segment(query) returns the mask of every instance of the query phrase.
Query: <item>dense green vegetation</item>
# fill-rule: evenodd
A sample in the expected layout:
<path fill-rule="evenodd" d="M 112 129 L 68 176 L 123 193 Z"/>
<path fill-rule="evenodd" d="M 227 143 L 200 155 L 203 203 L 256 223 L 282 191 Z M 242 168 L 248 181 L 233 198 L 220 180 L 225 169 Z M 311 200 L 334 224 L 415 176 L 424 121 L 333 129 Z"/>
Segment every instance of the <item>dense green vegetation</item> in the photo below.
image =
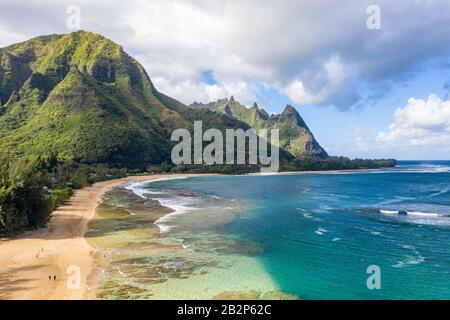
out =
<path fill-rule="evenodd" d="M 324 159 L 317 157 L 308 157 L 306 158 L 296 158 L 291 161 L 283 161 L 280 166 L 280 171 L 315 171 L 338 170 L 349 170 L 374 169 L 394 167 L 397 161 L 393 159 L 379 159 L 375 160 L 367 159 L 351 159 L 344 157 L 328 157 Z M 151 166 L 148 171 L 154 173 L 209 173 L 232 174 L 236 174 L 255 173 L 260 172 L 260 167 L 256 165 L 175 165 L 164 163 L 159 166 Z"/>
<path fill-rule="evenodd" d="M 47 153 L 52 153 L 61 158 L 87 164 L 105 163 L 114 166 L 127 166 L 144 168 L 148 163 L 156 163 L 169 159 L 170 147 L 167 143 L 168 127 L 162 123 L 165 112 L 171 112 L 159 104 L 151 93 L 152 85 L 143 68 L 133 59 L 122 51 L 121 47 L 102 37 L 91 33 L 78 32 L 68 35 L 37 38 L 24 43 L 5 48 L 0 51 L 0 80 L 2 84 L 0 93 L 1 101 L 8 101 L 2 107 L 0 122 L 0 148 L 2 154 L 12 158 Z M 175 115 L 173 120 L 180 126 L 186 125 L 185 121 Z"/>
<path fill-rule="evenodd" d="M 228 174 L 255 172 L 260 170 L 256 165 L 177 165 L 171 165 L 170 154 L 174 143 L 169 140 L 174 129 L 184 128 L 192 132 L 194 121 L 203 121 L 203 130 L 210 128 L 224 129 L 279 128 L 281 144 L 280 157 L 282 170 L 316 170 L 370 168 L 393 165 L 392 161 L 350 160 L 343 158 L 330 158 L 317 142 L 297 111 L 289 105 L 280 115 L 270 116 L 256 105 L 249 110 L 233 100 L 224 99 L 209 105 L 197 105 L 191 108 L 157 91 L 143 67 L 117 44 L 101 36 L 89 32 L 79 31 L 70 34 L 43 36 L 0 49 L 0 234 L 11 234 L 44 226 L 55 208 L 69 198 L 74 190 L 98 181 L 143 172 L 212 172 Z"/>
<path fill-rule="evenodd" d="M 3 162 L 0 168 L 0 234 L 8 235 L 45 226 L 50 217 L 52 211 L 69 199 L 75 189 L 83 187 L 99 181 L 123 177 L 129 174 L 138 174 L 143 173 L 140 169 L 118 168 L 113 168 L 106 165 L 87 165 L 72 161 L 59 160 L 54 155 L 16 159 L 13 161 Z M 352 160 L 343 157 L 313 158 L 309 157 L 304 159 L 297 158 L 292 161 L 285 161 L 281 164 L 280 171 L 331 170 L 372 169 L 395 166 L 395 160 L 370 160 L 356 159 Z M 164 161 L 162 164 L 149 166 L 146 173 L 205 173 L 236 174 L 255 173 L 261 170 L 255 165 L 174 165 Z"/>
<path fill-rule="evenodd" d="M 379 159 L 375 160 L 369 159 L 351 159 L 344 157 L 328 157 L 324 159 L 318 158 L 295 158 L 292 162 L 285 164 L 281 167 L 281 171 L 311 171 L 334 170 L 347 170 L 370 169 L 375 169 L 393 167 L 396 165 L 396 160 L 392 159 Z"/>
<path fill-rule="evenodd" d="M 45 169 L 40 161 L 36 160 L 27 161 L 19 160 L 3 165 L 0 169 L 0 232 L 5 233 L 11 233 L 35 227 L 43 226 L 47 221 L 52 208 L 49 198 L 45 193 L 43 189 Z"/>
<path fill-rule="evenodd" d="M 44 226 L 50 217 L 51 212 L 69 199 L 75 189 L 83 187 L 99 181 L 123 177 L 135 171 L 124 168 L 110 168 L 104 165 L 94 165 L 90 166 L 58 159 L 53 156 L 24 157 L 8 161 L 3 160 L 0 166 L 0 234 L 11 234 Z"/>
<path fill-rule="evenodd" d="M 190 106 L 197 110 L 211 110 L 228 116 L 246 123 L 251 127 L 257 130 L 262 129 L 278 129 L 280 137 L 280 147 L 291 154 L 296 157 L 313 157 L 326 158 L 328 155 L 315 139 L 312 133 L 298 112 L 292 106 L 288 105 L 281 114 L 269 115 L 264 109 L 260 109 L 255 103 L 250 109 L 241 104 L 232 97 L 229 99 L 225 98 L 208 104 L 194 103 Z"/>

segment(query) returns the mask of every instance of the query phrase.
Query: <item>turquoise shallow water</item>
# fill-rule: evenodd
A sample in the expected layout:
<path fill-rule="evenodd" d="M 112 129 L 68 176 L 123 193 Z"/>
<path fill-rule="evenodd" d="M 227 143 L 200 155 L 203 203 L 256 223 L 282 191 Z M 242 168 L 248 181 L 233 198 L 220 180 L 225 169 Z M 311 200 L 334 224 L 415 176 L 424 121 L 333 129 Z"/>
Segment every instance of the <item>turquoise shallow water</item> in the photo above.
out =
<path fill-rule="evenodd" d="M 156 199 L 177 211 L 157 222 L 162 232 L 161 238 L 182 243 L 184 248 L 183 258 L 212 262 L 209 266 L 202 265 L 203 272 L 181 279 L 173 279 L 153 288 L 155 297 L 170 298 L 176 293 L 176 298 L 209 298 L 220 292 L 232 290 L 267 292 L 275 290 L 309 299 L 450 299 L 450 162 L 402 162 L 394 169 L 366 173 L 204 177 L 159 181 L 130 188 L 141 196 Z M 369 290 L 366 285 L 368 265 L 378 265 L 381 271 L 381 290 Z M 398 215 L 399 210 L 408 211 L 408 215 Z"/>

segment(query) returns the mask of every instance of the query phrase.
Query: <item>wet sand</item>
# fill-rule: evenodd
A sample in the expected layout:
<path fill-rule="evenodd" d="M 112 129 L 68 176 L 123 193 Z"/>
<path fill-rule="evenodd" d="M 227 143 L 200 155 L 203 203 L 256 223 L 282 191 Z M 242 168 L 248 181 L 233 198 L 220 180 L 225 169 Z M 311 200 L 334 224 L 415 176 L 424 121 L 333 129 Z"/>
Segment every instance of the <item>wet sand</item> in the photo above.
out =
<path fill-rule="evenodd" d="M 0 239 L 0 299 L 33 299 L 56 300 L 67 299 L 71 300 L 86 299 L 96 299 L 95 291 L 101 271 L 105 263 L 103 255 L 87 242 L 84 236 L 88 229 L 89 222 L 95 217 L 96 209 L 102 199 L 103 194 L 114 187 L 142 181 L 167 177 L 186 176 L 206 176 L 215 174 L 180 174 L 176 175 L 157 175 L 131 176 L 124 178 L 97 183 L 93 185 L 76 191 L 67 203 L 59 208 L 52 214 L 52 218 L 47 228 L 37 231 L 27 233 L 13 239 Z M 343 171 L 306 171 L 302 172 L 287 172 L 274 174 L 308 174 L 339 173 Z M 359 170 L 343 170 L 348 173 Z M 77 278 L 76 270 L 80 270 Z"/>
<path fill-rule="evenodd" d="M 97 207 L 101 201 L 103 194 L 114 187 L 136 182 L 161 178 L 175 175 L 149 175 L 145 176 L 130 176 L 125 178 L 97 183 L 93 185 L 76 191 L 69 201 L 54 212 L 47 228 L 34 232 L 30 232 L 13 239 L 6 239 L 0 240 L 0 299 L 35 299 L 54 300 L 67 299 L 71 300 L 86 299 L 95 299 L 95 287 L 101 270 L 102 254 L 89 244 L 84 237 L 88 229 L 89 222 L 95 215 Z M 184 174 L 181 176 L 194 176 Z"/>

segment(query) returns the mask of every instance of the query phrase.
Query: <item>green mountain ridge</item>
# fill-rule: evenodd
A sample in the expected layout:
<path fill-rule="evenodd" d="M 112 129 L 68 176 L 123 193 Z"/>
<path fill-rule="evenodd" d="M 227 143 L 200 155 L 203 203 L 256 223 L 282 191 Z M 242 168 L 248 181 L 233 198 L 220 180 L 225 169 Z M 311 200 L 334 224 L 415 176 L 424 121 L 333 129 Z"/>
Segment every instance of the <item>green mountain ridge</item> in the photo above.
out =
<path fill-rule="evenodd" d="M 316 141 L 303 120 L 293 107 L 288 107 L 279 115 L 271 115 L 256 106 L 248 109 L 236 102 L 227 99 L 207 105 L 195 105 L 191 108 L 157 90 L 144 68 L 119 45 L 104 37 L 90 32 L 80 31 L 69 34 L 41 36 L 0 49 L 0 235 L 7 235 L 45 226 L 53 210 L 72 195 L 73 190 L 100 181 L 148 171 L 159 172 L 210 172 L 230 174 L 257 172 L 260 168 L 255 165 L 172 165 L 171 160 L 171 149 L 177 143 L 170 140 L 173 130 L 183 128 L 192 132 L 194 121 L 203 121 L 203 131 L 210 128 L 225 129 L 280 128 L 281 147 L 280 152 L 280 171 L 376 168 L 395 165 L 395 160 L 369 160 L 329 157 Z"/>
<path fill-rule="evenodd" d="M 0 158 L 18 158 L 32 154 L 53 154 L 60 158 L 88 164 L 102 163 L 117 167 L 144 168 L 150 164 L 169 162 L 172 145 L 170 135 L 173 130 L 179 128 L 192 129 L 193 120 L 203 120 L 205 127 L 248 129 L 248 125 L 235 119 L 206 110 L 193 110 L 179 102 L 157 91 L 144 68 L 133 58 L 124 52 L 122 47 L 102 36 L 90 32 L 79 31 L 70 34 L 43 36 L 0 49 L 0 101 L 5 102 L 0 108 Z"/>
<path fill-rule="evenodd" d="M 328 154 L 319 144 L 314 137 L 312 133 L 300 115 L 293 106 L 287 105 L 282 114 L 269 115 L 264 109 L 260 109 L 256 103 L 250 108 L 248 108 L 231 97 L 230 99 L 226 98 L 205 104 L 195 102 L 190 106 L 195 109 L 205 110 L 205 109 L 228 115 L 233 118 L 247 123 L 251 127 L 257 129 L 280 129 L 280 147 L 289 152 L 296 157 L 312 157 L 327 158 Z"/>

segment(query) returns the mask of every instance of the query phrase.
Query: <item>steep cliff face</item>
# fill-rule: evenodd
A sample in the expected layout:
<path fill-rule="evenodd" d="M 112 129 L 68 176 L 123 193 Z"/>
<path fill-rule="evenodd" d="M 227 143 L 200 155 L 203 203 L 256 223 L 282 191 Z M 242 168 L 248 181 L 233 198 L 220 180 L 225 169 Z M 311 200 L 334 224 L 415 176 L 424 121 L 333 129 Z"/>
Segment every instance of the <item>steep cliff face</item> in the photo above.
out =
<path fill-rule="evenodd" d="M 134 59 L 123 51 L 122 47 L 104 37 L 88 32 L 81 31 L 65 35 L 42 36 L 0 49 L 0 137 L 0 157 L 13 158 L 35 154 L 52 154 L 62 158 L 89 164 L 102 163 L 110 165 L 142 168 L 149 164 L 157 164 L 170 160 L 171 143 L 170 136 L 173 130 L 179 128 L 192 129 L 193 120 L 204 120 L 204 128 L 213 127 L 249 127 L 244 123 L 205 109 L 192 113 L 187 106 L 157 91 L 143 67 Z"/>
<path fill-rule="evenodd" d="M 269 115 L 264 109 L 260 109 L 256 103 L 249 109 L 231 97 L 230 99 L 225 98 L 207 104 L 195 103 L 191 104 L 192 109 L 206 109 L 225 114 L 231 117 L 244 122 L 253 128 L 258 129 L 264 128 L 268 129 L 275 128 L 280 130 L 280 147 L 297 157 L 319 157 L 324 158 L 329 157 L 327 153 L 319 144 L 315 139 L 312 133 L 298 112 L 292 106 L 288 105 L 281 114 Z"/>
<path fill-rule="evenodd" d="M 288 106 L 282 114 L 271 116 L 256 105 L 248 109 L 233 99 L 224 99 L 206 105 L 194 103 L 191 108 L 159 92 L 153 85 L 145 69 L 119 45 L 104 37 L 90 32 L 79 31 L 70 34 L 43 36 L 0 49 L 0 158 L 17 158 L 30 155 L 43 154 L 55 155 L 60 159 L 66 159 L 88 164 L 100 163 L 118 167 L 143 168 L 150 164 L 159 164 L 165 161 L 170 162 L 170 154 L 173 144 L 170 140 L 171 131 L 178 128 L 192 129 L 194 121 L 202 120 L 204 130 L 210 128 L 276 128 L 280 130 L 282 159 L 313 156 L 326 157 L 326 153 L 317 142 L 301 117 L 294 108 Z"/>

